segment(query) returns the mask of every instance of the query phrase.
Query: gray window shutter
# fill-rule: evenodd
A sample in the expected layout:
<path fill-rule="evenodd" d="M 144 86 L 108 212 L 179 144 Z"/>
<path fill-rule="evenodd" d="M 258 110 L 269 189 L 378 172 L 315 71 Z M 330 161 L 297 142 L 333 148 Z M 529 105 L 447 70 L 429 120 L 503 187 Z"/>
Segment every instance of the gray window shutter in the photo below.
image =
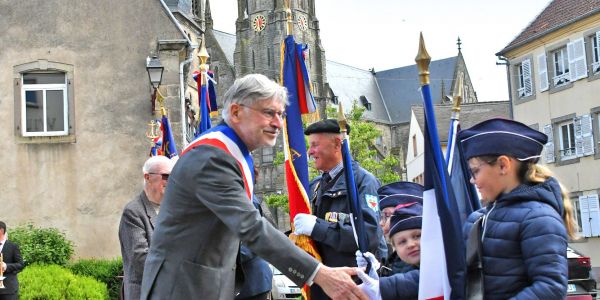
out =
<path fill-rule="evenodd" d="M 544 155 L 546 164 L 547 163 L 554 163 L 555 161 L 554 147 L 553 138 L 553 129 L 551 124 L 544 126 L 544 132 L 547 136 L 548 137 L 548 141 L 544 147 L 544 151 L 545 153 Z"/>
<path fill-rule="evenodd" d="M 567 44 L 567 49 L 569 64 L 570 80 L 573 81 L 583 78 L 587 77 L 587 68 L 585 48 L 584 44 L 584 40 L 585 39 L 581 38 Z"/>
<path fill-rule="evenodd" d="M 531 59 L 527 59 L 522 62 L 523 76 L 524 85 L 525 91 L 525 97 L 527 96 L 531 96 L 533 91 L 532 81 L 531 74 Z"/>
<path fill-rule="evenodd" d="M 542 92 L 548 90 L 549 86 L 548 78 L 547 65 L 546 54 L 544 53 L 538 56 L 538 69 L 540 84 L 540 92 Z"/>
<path fill-rule="evenodd" d="M 592 195 L 588 195 L 589 213 L 590 233 L 592 237 L 600 236 L 600 206 L 598 194 L 594 194 Z"/>
<path fill-rule="evenodd" d="M 573 120 L 575 139 L 575 153 L 577 157 L 581 157 L 584 155 L 583 144 L 582 126 L 581 125 L 582 121 L 582 117 L 575 117 Z"/>
<path fill-rule="evenodd" d="M 594 155 L 594 144 L 592 124 L 592 117 L 589 115 L 585 115 L 581 117 L 581 130 L 582 138 L 583 156 Z"/>
<path fill-rule="evenodd" d="M 581 222 L 581 228 L 582 236 L 585 237 L 590 237 L 591 235 L 591 229 L 589 203 L 588 196 L 579 196 L 579 202 Z"/>
<path fill-rule="evenodd" d="M 600 72 L 600 61 L 596 62 L 593 62 L 592 65 L 592 74 L 598 74 L 596 73 Z M 600 31 L 597 31 L 595 34 L 596 39 L 597 43 L 600 43 Z"/>

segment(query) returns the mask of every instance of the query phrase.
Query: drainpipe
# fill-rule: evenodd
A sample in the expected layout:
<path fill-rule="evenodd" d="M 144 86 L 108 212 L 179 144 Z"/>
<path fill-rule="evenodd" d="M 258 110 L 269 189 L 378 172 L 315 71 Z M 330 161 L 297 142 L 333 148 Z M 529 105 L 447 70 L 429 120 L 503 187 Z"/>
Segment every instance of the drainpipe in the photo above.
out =
<path fill-rule="evenodd" d="M 180 94 L 181 116 L 182 140 L 182 145 L 181 149 L 183 150 L 187 145 L 186 136 L 186 121 L 185 98 L 185 92 L 184 87 L 185 89 L 184 73 L 183 71 L 185 66 L 192 62 L 193 60 L 194 49 L 198 49 L 198 45 L 192 45 L 191 48 L 188 59 L 180 63 L 179 68 L 179 72 Z"/>
<path fill-rule="evenodd" d="M 506 67 L 507 81 L 508 85 L 509 105 L 509 117 L 510 119 L 514 119 L 513 107 L 512 96 L 512 90 L 511 81 L 510 70 L 509 68 L 510 64 L 508 58 L 505 57 L 501 55 L 497 55 L 497 57 L 499 61 L 496 62 L 496 65 L 505 65 Z"/>

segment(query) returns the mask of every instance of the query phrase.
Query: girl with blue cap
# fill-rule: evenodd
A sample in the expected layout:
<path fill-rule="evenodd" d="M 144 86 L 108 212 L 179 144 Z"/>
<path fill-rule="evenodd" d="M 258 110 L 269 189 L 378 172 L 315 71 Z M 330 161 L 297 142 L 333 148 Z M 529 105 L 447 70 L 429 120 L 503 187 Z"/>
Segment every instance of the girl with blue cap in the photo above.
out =
<path fill-rule="evenodd" d="M 547 141 L 547 136 L 519 122 L 503 119 L 490 119 L 460 132 L 458 137 L 472 173 L 471 183 L 475 184 L 480 193 L 485 207 L 471 214 L 465 225 L 464 232 L 468 247 L 479 249 L 482 264 L 481 273 L 483 280 L 482 295 L 484 299 L 562 299 L 566 298 L 568 274 L 566 251 L 569 238 L 576 239 L 576 224 L 573 218 L 573 210 L 566 191 L 547 169 L 537 163 L 544 145 Z"/>

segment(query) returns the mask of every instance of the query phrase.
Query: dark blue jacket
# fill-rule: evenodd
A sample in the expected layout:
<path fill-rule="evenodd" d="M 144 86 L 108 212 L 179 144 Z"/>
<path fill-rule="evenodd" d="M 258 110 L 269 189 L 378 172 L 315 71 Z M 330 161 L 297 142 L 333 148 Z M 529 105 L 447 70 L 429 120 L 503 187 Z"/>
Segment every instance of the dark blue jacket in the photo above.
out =
<path fill-rule="evenodd" d="M 244 273 L 244 282 L 239 294 L 235 298 L 236 300 L 248 298 L 270 291 L 272 287 L 273 274 L 267 262 L 255 254 L 248 248 L 242 244 L 240 247 L 240 259 L 241 267 Z M 262 217 L 263 213 L 257 199 L 254 196 L 253 203 L 254 205 L 259 211 Z"/>
<path fill-rule="evenodd" d="M 493 204 L 471 214 L 465 224 L 464 236 L 467 236 L 475 220 L 484 215 L 482 234 L 485 299 L 564 299 L 566 295 L 568 275 L 566 252 L 568 239 L 565 227 L 561 217 L 564 213 L 563 200 L 558 182 L 552 177 L 542 183 L 530 186 L 523 184 L 507 194 L 502 194 Z"/>
<path fill-rule="evenodd" d="M 313 179 L 310 186 L 313 214 L 318 217 L 316 224 L 311 235 L 324 264 L 331 267 L 356 266 L 355 252 L 358 250 L 350 221 L 346 216 L 350 213 L 345 180 L 342 169 L 336 182 L 328 189 L 320 194 L 318 184 L 322 176 Z M 381 186 L 375 176 L 359 166 L 357 162 L 353 162 L 354 175 L 356 184 L 368 241 L 368 252 L 377 253 L 380 237 L 378 233 L 378 221 L 376 213 L 378 200 L 377 189 Z M 327 213 L 336 213 L 338 221 L 333 220 L 330 215 L 327 221 Z M 368 201 L 373 204 L 375 208 L 370 208 Z"/>
<path fill-rule="evenodd" d="M 419 268 L 408 264 L 404 264 L 403 272 L 394 274 L 388 277 L 381 277 L 379 281 L 380 285 L 380 291 L 382 300 L 403 300 L 416 299 L 418 298 L 419 282 L 419 277 L 420 273 Z"/>

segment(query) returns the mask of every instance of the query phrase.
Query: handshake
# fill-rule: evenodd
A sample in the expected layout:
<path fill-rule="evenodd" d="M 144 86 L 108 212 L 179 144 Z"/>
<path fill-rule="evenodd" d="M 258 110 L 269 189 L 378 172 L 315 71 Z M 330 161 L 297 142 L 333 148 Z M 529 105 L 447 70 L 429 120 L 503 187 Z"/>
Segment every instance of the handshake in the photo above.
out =
<path fill-rule="evenodd" d="M 359 288 L 368 296 L 370 300 L 382 300 L 379 285 L 379 277 L 377 271 L 381 266 L 373 254 L 369 252 L 364 253 L 364 254 L 359 251 L 356 251 L 356 260 L 358 268 L 357 273 L 358 277 L 362 280 L 363 283 L 359 285 Z M 369 271 L 368 275 L 364 273 L 363 269 L 367 269 L 366 268 L 370 262 L 371 267 Z"/>

